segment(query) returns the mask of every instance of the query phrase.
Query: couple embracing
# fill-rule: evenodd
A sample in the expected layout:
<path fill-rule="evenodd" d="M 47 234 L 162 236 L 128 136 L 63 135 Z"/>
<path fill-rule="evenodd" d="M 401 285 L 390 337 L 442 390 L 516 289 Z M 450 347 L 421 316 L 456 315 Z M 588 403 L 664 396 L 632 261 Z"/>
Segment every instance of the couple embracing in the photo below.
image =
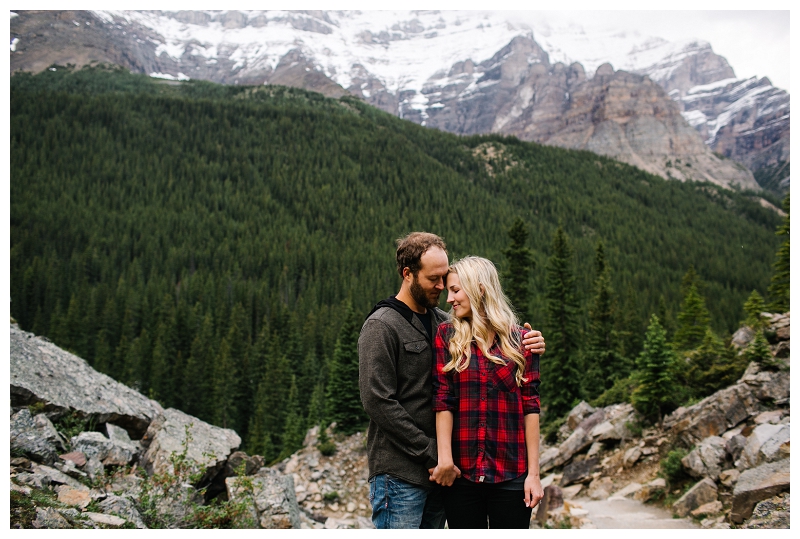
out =
<path fill-rule="evenodd" d="M 449 265 L 445 242 L 435 234 L 416 232 L 398 240 L 396 258 L 402 284 L 398 294 L 378 303 L 364 322 L 359 339 L 359 381 L 362 404 L 370 418 L 367 443 L 372 520 L 377 528 L 443 528 L 446 520 L 449 528 L 528 528 L 532 509 L 543 496 L 539 475 L 539 356 L 545 348 L 540 332 L 521 328 L 500 285 L 495 266 L 487 259 L 469 256 Z M 450 315 L 437 308 L 440 294 L 446 289 Z"/>

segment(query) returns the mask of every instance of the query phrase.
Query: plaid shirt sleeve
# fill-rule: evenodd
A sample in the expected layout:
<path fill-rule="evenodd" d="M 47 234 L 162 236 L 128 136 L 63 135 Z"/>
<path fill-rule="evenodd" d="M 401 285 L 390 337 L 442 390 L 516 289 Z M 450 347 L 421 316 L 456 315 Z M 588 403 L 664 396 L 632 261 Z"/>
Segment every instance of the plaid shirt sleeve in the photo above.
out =
<path fill-rule="evenodd" d="M 446 322 L 439 325 L 434 341 L 434 350 L 435 356 L 433 364 L 433 371 L 432 376 L 434 393 L 433 398 L 433 408 L 435 412 L 444 411 L 450 411 L 455 412 L 457 408 L 452 372 L 443 374 L 442 369 L 450 360 L 449 343 L 450 331 L 452 325 Z"/>
<path fill-rule="evenodd" d="M 523 412 L 525 416 L 532 413 L 540 414 L 540 404 L 539 387 L 540 383 L 539 364 L 539 355 L 523 349 L 523 353 L 525 358 L 525 366 L 524 377 L 526 380 L 520 388 L 523 402 Z M 523 334 L 527 331 L 528 330 L 523 330 Z"/>

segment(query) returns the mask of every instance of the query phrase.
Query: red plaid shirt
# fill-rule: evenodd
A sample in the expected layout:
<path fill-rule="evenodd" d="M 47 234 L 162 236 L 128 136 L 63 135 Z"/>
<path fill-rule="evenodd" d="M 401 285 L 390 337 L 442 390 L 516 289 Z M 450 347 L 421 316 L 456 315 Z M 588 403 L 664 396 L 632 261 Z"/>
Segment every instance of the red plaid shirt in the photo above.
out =
<path fill-rule="evenodd" d="M 445 321 L 438 328 L 434 343 L 435 357 L 433 372 L 434 396 L 434 411 L 451 411 L 454 416 L 452 443 L 453 460 L 462 473 L 462 477 L 474 482 L 497 483 L 517 478 L 527 471 L 527 457 L 524 428 L 524 415 L 540 412 L 539 385 L 539 356 L 523 350 L 526 362 L 524 376 L 527 380 L 520 388 L 516 384 L 516 364 L 509 359 L 505 366 L 496 364 L 486 358 L 474 341 L 471 346 L 471 356 L 468 368 L 459 373 L 454 370 L 443 374 L 442 369 L 450 361 L 449 342 L 454 330 L 451 323 Z M 504 358 L 497 338 L 489 351 L 495 356 Z M 520 326 L 519 331 L 522 336 L 526 330 Z"/>

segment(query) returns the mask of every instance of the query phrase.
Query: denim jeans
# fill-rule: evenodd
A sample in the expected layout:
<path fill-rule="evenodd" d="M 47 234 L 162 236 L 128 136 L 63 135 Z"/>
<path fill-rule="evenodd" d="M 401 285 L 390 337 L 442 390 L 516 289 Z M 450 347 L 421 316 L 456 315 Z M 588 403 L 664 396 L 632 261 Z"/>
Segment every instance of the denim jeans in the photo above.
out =
<path fill-rule="evenodd" d="M 372 508 L 372 520 L 377 529 L 444 529 L 445 519 L 444 508 L 441 497 L 441 489 L 436 485 L 427 488 L 411 484 L 387 474 L 379 474 L 370 479 L 370 491 L 369 495 Z"/>

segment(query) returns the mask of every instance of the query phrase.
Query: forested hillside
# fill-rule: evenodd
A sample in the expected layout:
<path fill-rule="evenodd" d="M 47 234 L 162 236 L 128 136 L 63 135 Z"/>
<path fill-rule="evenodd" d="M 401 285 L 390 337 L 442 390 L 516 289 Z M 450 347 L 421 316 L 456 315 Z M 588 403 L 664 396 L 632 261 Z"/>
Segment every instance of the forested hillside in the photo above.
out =
<path fill-rule="evenodd" d="M 568 261 L 574 273 L 580 335 L 588 330 L 598 240 L 602 241 L 623 328 L 641 343 L 651 313 L 663 314 L 668 332 L 677 322 L 682 278 L 693 265 L 700 280 L 714 330 L 728 335 L 745 316 L 741 306 L 753 289 L 766 295 L 779 238 L 774 234 L 781 218 L 746 195 L 705 184 L 670 182 L 596 154 L 564 150 L 497 136 L 458 137 L 404 121 L 350 98 L 329 99 L 315 93 L 280 87 L 233 87 L 200 82 L 169 83 L 106 68 L 52 69 L 38 75 L 18 74 L 11 78 L 11 312 L 23 329 L 42 335 L 87 359 L 97 369 L 183 411 L 239 432 L 250 451 L 274 458 L 285 448 L 287 413 L 294 424 L 325 415 L 325 388 L 335 349 L 345 349 L 354 335 L 339 335 L 341 326 L 357 328 L 375 301 L 395 292 L 400 284 L 394 268 L 394 239 L 416 229 L 436 232 L 445 238 L 453 258 L 472 253 L 490 258 L 505 270 L 509 228 L 518 217 L 526 224 L 534 264 L 527 307 L 533 327 L 545 327 L 545 268 L 556 229 L 561 225 L 575 255 Z M 348 305 L 356 324 L 343 324 Z"/>

